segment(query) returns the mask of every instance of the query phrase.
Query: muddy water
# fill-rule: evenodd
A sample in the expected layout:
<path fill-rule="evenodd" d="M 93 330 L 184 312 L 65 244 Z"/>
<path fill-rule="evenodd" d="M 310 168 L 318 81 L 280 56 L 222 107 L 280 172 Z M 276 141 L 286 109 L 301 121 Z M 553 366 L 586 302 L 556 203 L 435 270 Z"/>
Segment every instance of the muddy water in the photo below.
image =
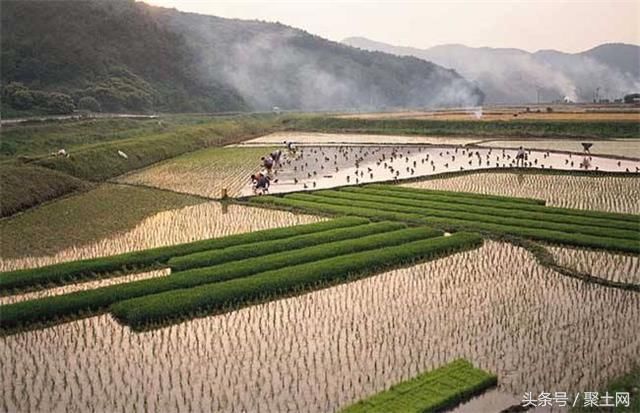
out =
<path fill-rule="evenodd" d="M 499 390 L 520 398 L 525 391 L 592 391 L 609 378 L 624 372 L 640 353 L 640 295 L 581 283 L 538 266 L 526 251 L 507 244 L 488 241 L 480 249 L 301 296 L 259 305 L 222 315 L 203 318 L 139 335 L 103 316 L 0 339 L 0 398 L 2 411 L 174 411 L 329 412 L 458 357 L 465 357 L 480 367 L 497 373 L 500 379 Z"/>
<path fill-rule="evenodd" d="M 598 210 L 612 212 L 640 214 L 640 177 L 594 177 L 522 174 L 508 173 L 479 173 L 477 174 L 449 178 L 431 179 L 404 185 L 417 188 L 459 191 L 495 195 L 536 198 L 547 201 L 547 205 L 562 207 Z"/>
<path fill-rule="evenodd" d="M 119 284 L 159 277 L 170 275 L 170 268 L 126 275 L 117 277 L 79 283 L 37 291 L 26 293 L 0 297 L 0 305 L 4 305 L 29 300 L 66 294 L 79 291 L 83 291 Z"/>
<path fill-rule="evenodd" d="M 314 146 L 300 146 L 295 155 L 287 156 L 276 176 L 279 180 L 271 185 L 269 193 L 277 193 L 328 188 L 353 184 L 398 180 L 421 177 L 434 176 L 448 172 L 471 171 L 479 171 L 491 168 L 507 168 L 516 166 L 517 149 L 470 148 L 459 147 L 422 146 L 336 145 Z M 529 168 L 542 169 L 585 171 L 636 172 L 640 175 L 640 160 L 619 160 L 603 156 L 592 155 L 588 159 L 588 167 L 584 167 L 585 158 L 581 156 L 543 151 L 530 150 L 525 165 Z M 240 193 L 245 196 L 253 194 L 248 181 L 246 186 Z"/>
<path fill-rule="evenodd" d="M 325 219 L 308 215 L 298 215 L 287 212 L 234 205 L 225 206 L 216 201 L 163 212 L 146 219 L 130 231 L 116 236 L 96 241 L 94 244 L 64 250 L 52 256 L 34 257 L 27 256 L 17 259 L 0 259 L 0 271 L 7 271 L 16 269 L 36 267 L 68 261 L 112 255 L 131 251 L 189 242 L 209 238 L 220 237 L 265 229 L 317 222 Z"/>
<path fill-rule="evenodd" d="M 640 256 L 636 255 L 614 254 L 603 251 L 589 250 L 583 249 L 553 246 L 548 248 L 555 258 L 556 262 L 561 265 L 573 268 L 579 271 L 588 273 L 594 276 L 617 282 L 640 284 Z"/>

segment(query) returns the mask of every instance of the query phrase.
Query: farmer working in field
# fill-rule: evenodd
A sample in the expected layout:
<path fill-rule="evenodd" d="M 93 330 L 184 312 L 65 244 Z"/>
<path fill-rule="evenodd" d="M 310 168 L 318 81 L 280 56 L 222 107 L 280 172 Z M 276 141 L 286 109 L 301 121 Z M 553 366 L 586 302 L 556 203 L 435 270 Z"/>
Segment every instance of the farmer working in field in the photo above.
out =
<path fill-rule="evenodd" d="M 522 146 L 520 146 L 516 156 L 516 166 L 524 166 L 524 163 L 526 159 L 526 152 Z"/>
<path fill-rule="evenodd" d="M 263 166 L 266 169 L 267 173 L 267 174 L 271 174 L 272 169 L 274 164 L 274 160 L 269 156 L 270 157 L 263 157 L 261 158 Z"/>
<path fill-rule="evenodd" d="M 267 193 L 269 188 L 270 182 L 270 178 L 262 173 L 251 176 L 253 181 L 255 178 L 254 191 L 255 194 L 260 195 Z"/>

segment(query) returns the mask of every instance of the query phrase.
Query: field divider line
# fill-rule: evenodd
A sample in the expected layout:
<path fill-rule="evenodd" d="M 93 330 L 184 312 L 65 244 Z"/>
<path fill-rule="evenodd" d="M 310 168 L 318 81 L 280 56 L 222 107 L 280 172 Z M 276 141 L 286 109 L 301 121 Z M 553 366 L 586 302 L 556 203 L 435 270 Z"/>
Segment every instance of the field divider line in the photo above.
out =
<path fill-rule="evenodd" d="M 558 273 L 564 276 L 574 278 L 587 283 L 596 284 L 604 287 L 636 292 L 640 292 L 640 284 L 615 281 L 593 275 L 585 272 L 579 271 L 571 267 L 558 264 L 552 253 L 544 246 L 538 243 L 519 238 L 513 238 L 508 240 L 510 243 L 523 248 L 533 255 L 539 265 L 549 268 Z"/>

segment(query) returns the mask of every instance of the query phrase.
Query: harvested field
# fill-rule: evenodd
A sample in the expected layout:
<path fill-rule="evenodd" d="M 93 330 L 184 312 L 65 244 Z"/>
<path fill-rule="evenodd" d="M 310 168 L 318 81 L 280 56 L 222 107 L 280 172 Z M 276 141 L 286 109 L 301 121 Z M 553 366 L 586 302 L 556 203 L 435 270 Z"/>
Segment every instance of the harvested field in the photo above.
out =
<path fill-rule="evenodd" d="M 260 158 L 269 154 L 274 149 L 269 147 L 249 148 L 230 148 L 209 148 L 172 159 L 159 165 L 129 174 L 118 178 L 118 182 L 166 189 L 178 192 L 203 196 L 210 198 L 217 199 L 222 197 L 222 191 L 225 187 L 229 197 L 238 196 L 249 183 L 249 176 L 259 171 L 261 167 Z"/>
<path fill-rule="evenodd" d="M 0 368 L 0 392 L 4 411 L 68 410 L 127 411 L 147 409 L 153 411 L 333 411 L 462 356 L 499 377 L 499 389 L 520 397 L 523 390 L 538 392 L 552 388 L 572 393 L 594 388 L 627 370 L 640 353 L 640 295 L 581 283 L 540 267 L 525 250 L 506 244 L 488 241 L 479 249 L 308 294 L 245 308 L 231 313 L 199 319 L 147 333 L 134 334 L 105 315 L 2 338 L 0 349 L 4 362 Z"/>
<path fill-rule="evenodd" d="M 547 205 L 568 208 L 573 208 L 622 213 L 640 214 L 640 179 L 635 177 L 600 177 L 551 175 L 526 173 L 482 173 L 446 178 L 435 178 L 401 185 L 408 187 L 428 189 L 459 191 L 483 194 L 536 198 L 545 200 Z"/>
<path fill-rule="evenodd" d="M 129 231 L 96 241 L 86 246 L 68 248 L 55 254 L 43 256 L 25 256 L 18 258 L 0 260 L 0 271 L 8 271 L 25 268 L 30 268 L 76 260 L 93 258 L 194 241 L 265 229 L 322 221 L 324 218 L 307 215 L 298 215 L 287 212 L 234 205 L 225 206 L 217 202 L 209 202 L 191 206 L 162 212 L 145 219 Z"/>

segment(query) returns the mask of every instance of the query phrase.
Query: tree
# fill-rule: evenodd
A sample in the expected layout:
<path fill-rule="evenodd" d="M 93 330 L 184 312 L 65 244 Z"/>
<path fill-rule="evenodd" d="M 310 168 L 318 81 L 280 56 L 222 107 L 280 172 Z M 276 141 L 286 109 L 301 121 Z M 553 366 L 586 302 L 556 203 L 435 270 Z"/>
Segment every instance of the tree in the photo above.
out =
<path fill-rule="evenodd" d="M 89 96 L 84 96 L 86 97 L 83 97 L 79 100 L 78 107 L 80 110 L 84 110 L 92 112 L 101 112 L 101 106 L 99 102 L 94 98 Z"/>

